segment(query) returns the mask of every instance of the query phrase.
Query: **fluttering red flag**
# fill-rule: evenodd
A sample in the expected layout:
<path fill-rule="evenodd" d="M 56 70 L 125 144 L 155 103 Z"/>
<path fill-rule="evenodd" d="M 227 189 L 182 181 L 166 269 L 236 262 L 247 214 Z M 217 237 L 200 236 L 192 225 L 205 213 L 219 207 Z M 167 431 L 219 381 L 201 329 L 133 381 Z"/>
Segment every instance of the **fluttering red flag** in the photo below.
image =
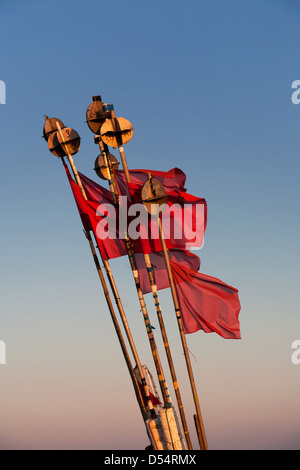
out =
<path fill-rule="evenodd" d="M 82 221 L 83 226 L 86 231 L 92 231 L 93 229 L 92 223 L 88 213 L 88 208 L 86 204 L 86 202 L 82 196 L 80 189 L 78 185 L 72 178 L 68 169 L 66 165 L 65 164 L 65 168 L 67 175 L 72 191 L 78 210 L 80 216 Z"/>
<path fill-rule="evenodd" d="M 88 178 L 84 174 L 79 173 L 81 181 L 88 199 L 84 199 L 77 183 L 72 178 L 68 169 L 67 165 L 64 165 L 83 225 L 86 231 L 93 231 L 95 235 L 100 252 L 104 259 L 116 258 L 127 254 L 126 241 L 120 236 L 116 222 L 116 214 L 117 208 L 115 208 L 113 198 L 110 192 Z M 98 235 L 105 233 L 105 228 L 109 222 L 110 228 L 110 237 L 102 238 Z M 111 227 L 116 227 L 113 234 Z M 112 221 L 108 222 L 111 217 Z"/>
<path fill-rule="evenodd" d="M 205 199 L 197 197 L 187 193 L 184 187 L 185 179 L 185 175 L 178 169 L 174 169 L 167 173 L 161 172 L 151 171 L 151 174 L 163 184 L 167 195 L 167 202 L 161 216 L 162 229 L 167 248 L 179 250 L 189 250 L 194 247 L 200 248 L 202 246 L 207 222 L 207 207 Z M 147 210 L 142 204 L 141 193 L 143 185 L 148 178 L 146 169 L 137 171 L 129 184 L 124 181 L 124 173 L 119 171 L 114 172 L 120 194 L 126 197 L 126 206 L 123 211 L 128 211 L 127 203 L 132 215 L 136 215 L 134 211 L 140 215 L 128 225 L 128 232 L 133 244 L 133 248 L 135 252 L 152 253 L 162 250 L 157 223 L 155 215 L 148 214 Z M 173 179 L 169 178 L 172 173 Z M 130 170 L 130 178 L 132 173 Z M 168 177 L 162 175 L 168 175 Z"/>
<path fill-rule="evenodd" d="M 214 332 L 227 339 L 241 339 L 240 331 L 239 314 L 241 308 L 237 289 L 228 285 L 216 278 L 191 270 L 171 261 L 171 268 L 176 288 L 181 311 L 184 331 L 186 334 L 202 330 L 207 333 Z"/>
<path fill-rule="evenodd" d="M 227 339 L 240 339 L 240 331 L 239 320 L 240 304 L 238 294 L 238 290 L 228 285 L 216 278 L 198 272 L 200 265 L 200 259 L 195 255 L 191 253 L 182 251 L 169 251 L 168 253 L 173 277 L 180 307 L 184 333 L 189 334 L 201 330 L 207 333 L 214 332 Z M 162 252 L 149 255 L 154 272 L 156 288 L 159 290 L 170 287 L 164 258 Z M 141 255 L 136 255 L 141 286 L 142 290 L 144 294 L 151 292 L 151 287 L 148 279 L 147 272 L 144 261 Z"/>
<path fill-rule="evenodd" d="M 175 190 L 186 191 L 185 187 L 186 177 L 185 173 L 181 169 L 177 168 L 174 168 L 166 172 L 162 171 L 139 169 L 129 170 L 130 177 L 130 181 L 131 187 L 133 192 L 140 190 L 142 185 L 148 180 L 148 173 L 150 172 L 152 176 L 159 180 L 163 185 L 168 192 Z M 115 170 L 114 172 L 120 192 L 120 194 L 125 195 L 130 199 L 130 194 L 127 188 L 127 184 L 124 171 L 122 170 Z"/>

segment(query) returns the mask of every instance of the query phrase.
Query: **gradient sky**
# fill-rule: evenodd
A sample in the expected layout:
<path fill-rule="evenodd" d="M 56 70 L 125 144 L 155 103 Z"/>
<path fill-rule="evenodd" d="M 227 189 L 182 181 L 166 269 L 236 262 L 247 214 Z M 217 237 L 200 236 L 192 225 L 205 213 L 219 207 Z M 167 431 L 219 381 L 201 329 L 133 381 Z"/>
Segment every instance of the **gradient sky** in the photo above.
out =
<path fill-rule="evenodd" d="M 300 339 L 299 304 L 299 235 L 300 105 L 292 104 L 292 81 L 300 79 L 299 56 L 300 7 L 298 0 L 225 0 L 77 1 L 0 0 L 0 79 L 6 83 L 6 105 L 0 105 L 1 204 L 0 257 L 1 294 L 0 339 L 7 345 L 7 365 L 0 365 L 0 449 L 143 449 L 149 442 L 78 215 L 60 160 L 50 154 L 42 137 L 44 115 L 55 116 L 81 134 L 81 149 L 74 159 L 79 171 L 96 180 L 93 168 L 98 149 L 85 122 L 85 112 L 94 95 L 101 94 L 105 102 L 114 103 L 116 115 L 131 120 L 135 134 L 125 148 L 129 168 L 168 170 L 178 165 L 186 174 L 188 191 L 208 200 L 208 224 L 201 256 L 201 271 L 238 288 L 242 307 L 240 316 L 242 340 L 225 340 L 215 334 L 196 333 L 187 337 L 209 448 L 214 449 L 300 449 L 300 365 L 291 364 L 292 342 Z M 141 360 L 154 375 L 154 367 L 127 259 L 123 258 L 111 263 Z M 194 447 L 198 449 L 193 423 L 194 408 L 169 291 L 159 294 Z M 174 404 L 175 402 L 151 296 L 145 297 Z"/>

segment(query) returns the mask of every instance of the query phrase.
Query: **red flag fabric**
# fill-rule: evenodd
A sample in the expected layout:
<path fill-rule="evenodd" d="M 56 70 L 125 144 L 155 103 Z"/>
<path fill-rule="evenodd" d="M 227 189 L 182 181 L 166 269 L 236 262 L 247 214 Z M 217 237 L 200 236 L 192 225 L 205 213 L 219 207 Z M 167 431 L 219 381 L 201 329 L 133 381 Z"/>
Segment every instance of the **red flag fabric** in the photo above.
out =
<path fill-rule="evenodd" d="M 143 399 L 144 405 L 147 406 L 148 404 L 145 393 L 144 388 L 141 382 L 139 380 L 138 382 L 139 388 Z M 161 401 L 149 391 L 150 400 L 151 400 L 153 406 L 161 405 Z"/>
<path fill-rule="evenodd" d="M 152 266 L 157 290 L 165 289 L 169 287 L 169 281 L 166 269 L 165 261 L 162 252 L 150 253 L 150 259 Z M 192 253 L 178 250 L 171 250 L 168 252 L 169 258 L 172 262 L 179 263 L 184 268 L 188 268 L 197 271 L 200 269 L 200 258 Z M 143 294 L 152 292 L 152 290 L 149 279 L 148 270 L 145 263 L 144 254 L 136 253 L 135 257 L 139 274 L 140 283 Z"/>
<path fill-rule="evenodd" d="M 93 229 L 91 221 L 88 213 L 88 209 L 86 203 L 86 202 L 83 198 L 79 187 L 77 183 L 73 180 L 66 164 L 64 164 L 64 165 L 67 175 L 73 194 L 78 210 L 80 216 L 82 221 L 83 226 L 86 231 L 92 231 Z"/>
<path fill-rule="evenodd" d="M 238 290 L 228 285 L 216 278 L 198 272 L 200 265 L 200 260 L 195 254 L 179 251 L 168 251 L 171 268 L 180 307 L 184 331 L 185 334 L 190 334 L 202 329 L 205 333 L 214 332 L 227 339 L 240 339 L 239 313 L 241 309 L 238 294 Z M 150 259 L 153 267 L 156 285 L 157 290 L 168 288 L 170 286 L 165 264 L 164 258 L 162 253 L 150 254 Z M 142 259 L 143 255 L 136 255 L 141 287 L 144 294 L 151 292 L 151 287 L 148 279 L 148 275 L 144 260 Z"/>
<path fill-rule="evenodd" d="M 180 168 L 174 168 L 166 172 L 162 171 L 139 169 L 135 169 L 129 171 L 132 189 L 138 191 L 141 187 L 148 179 L 148 173 L 150 172 L 152 176 L 159 180 L 163 185 L 167 191 L 178 190 L 182 191 L 186 191 L 185 189 L 186 175 Z M 115 170 L 114 172 L 117 183 L 121 194 L 126 195 L 130 198 L 130 194 L 127 189 L 127 185 L 124 170 Z"/>
<path fill-rule="evenodd" d="M 127 254 L 127 250 L 125 240 L 120 236 L 116 222 L 116 209 L 113 204 L 113 199 L 111 193 L 107 190 L 94 182 L 79 172 L 81 181 L 88 199 L 84 199 L 78 185 L 71 176 L 67 166 L 65 165 L 66 172 L 77 206 L 83 225 L 86 231 L 93 231 L 95 235 L 101 254 L 104 259 L 116 258 Z M 108 223 L 110 227 L 115 227 L 115 233 L 110 233 L 108 238 L 102 238 Z"/>
<path fill-rule="evenodd" d="M 241 308 L 238 294 L 238 290 L 224 283 L 220 280 L 181 266 L 178 263 L 170 262 L 173 276 L 179 301 L 182 317 L 184 333 L 193 333 L 202 329 L 205 333 L 214 332 L 227 339 L 241 339 L 240 333 L 239 314 Z"/>
<path fill-rule="evenodd" d="M 163 234 L 168 249 L 187 250 L 196 247 L 202 247 L 207 221 L 207 207 L 205 199 L 188 194 L 183 186 L 185 182 L 180 169 L 174 169 L 166 173 L 174 175 L 174 178 L 161 176 L 162 172 L 151 171 L 151 175 L 158 179 L 164 186 L 168 197 L 167 203 L 161 217 Z M 136 170 L 137 176 L 135 175 L 134 182 L 126 183 L 123 172 L 115 171 L 115 175 L 120 194 L 127 197 L 126 204 L 129 200 L 130 207 L 129 211 L 134 215 L 134 211 L 140 215 L 128 225 L 128 231 L 135 252 L 152 253 L 162 250 L 156 217 L 147 213 L 146 208 L 142 206 L 141 193 L 142 187 L 144 183 L 148 178 L 146 170 Z"/>

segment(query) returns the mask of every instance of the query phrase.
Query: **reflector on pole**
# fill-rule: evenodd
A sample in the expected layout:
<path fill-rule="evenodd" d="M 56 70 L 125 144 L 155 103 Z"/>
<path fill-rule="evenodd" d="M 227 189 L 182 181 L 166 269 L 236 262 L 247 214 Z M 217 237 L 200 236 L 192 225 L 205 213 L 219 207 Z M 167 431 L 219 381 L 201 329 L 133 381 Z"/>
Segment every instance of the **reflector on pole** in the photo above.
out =
<path fill-rule="evenodd" d="M 95 161 L 95 167 L 94 169 L 98 177 L 105 180 L 109 180 L 111 179 L 109 166 L 108 161 L 108 157 L 109 159 L 111 164 L 111 168 L 114 170 L 118 170 L 118 166 L 119 166 L 118 162 L 115 156 L 110 153 L 107 154 L 109 155 L 103 154 L 98 155 L 98 156 Z"/>
<path fill-rule="evenodd" d="M 115 118 L 105 120 L 103 124 L 100 129 L 100 134 L 102 139 L 104 143 L 115 148 L 127 143 L 130 141 L 133 135 L 133 128 L 131 124 L 127 119 L 121 117 Z"/>
<path fill-rule="evenodd" d="M 94 96 L 92 102 L 87 109 L 86 113 L 86 117 L 87 123 L 91 131 L 96 134 L 100 134 L 100 129 L 106 118 L 110 118 L 111 112 L 110 114 L 111 109 L 108 105 L 103 103 L 100 95 Z"/>
<path fill-rule="evenodd" d="M 65 127 L 61 128 L 59 121 L 57 121 L 60 130 L 52 133 L 48 137 L 48 147 L 51 153 L 60 158 L 67 156 L 76 154 L 80 148 L 80 138 L 77 132 L 73 128 Z"/>
<path fill-rule="evenodd" d="M 52 118 L 48 118 L 47 114 L 45 117 L 45 123 L 43 129 L 43 136 L 46 141 L 48 141 L 49 136 L 53 133 L 58 131 L 57 130 L 56 122 L 59 122 L 61 128 L 64 128 L 65 126 L 62 121 L 54 117 Z"/>

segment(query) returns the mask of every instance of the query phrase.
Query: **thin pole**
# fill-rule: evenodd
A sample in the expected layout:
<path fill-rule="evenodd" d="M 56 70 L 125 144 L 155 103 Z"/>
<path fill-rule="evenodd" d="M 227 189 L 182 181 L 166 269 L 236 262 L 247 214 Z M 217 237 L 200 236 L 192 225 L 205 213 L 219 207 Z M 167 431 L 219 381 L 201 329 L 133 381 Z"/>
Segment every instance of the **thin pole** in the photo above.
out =
<path fill-rule="evenodd" d="M 122 143 L 122 139 L 120 137 L 116 128 L 117 121 L 116 119 L 114 110 L 111 110 L 111 119 L 114 131 L 116 136 L 118 148 L 122 162 L 122 165 L 124 170 L 126 181 L 129 182 L 130 180 L 130 175 L 128 169 L 125 155 L 124 150 Z"/>
<path fill-rule="evenodd" d="M 85 230 L 85 235 L 88 240 L 93 257 L 96 268 L 103 288 L 104 292 L 111 316 L 114 325 L 121 347 L 134 388 L 136 396 L 144 421 L 148 419 L 148 413 L 145 407 L 138 383 L 137 378 L 134 372 L 124 340 L 112 305 L 108 290 L 105 281 L 101 268 L 90 233 Z"/>
<path fill-rule="evenodd" d="M 150 396 L 149 391 L 142 369 L 141 365 L 133 340 L 124 311 L 108 261 L 101 257 L 105 267 L 119 311 L 137 366 L 139 371 L 146 400 L 151 416 L 155 416 L 155 413 Z M 115 325 L 120 342 L 123 342 L 123 338 L 116 319 L 109 294 L 101 268 L 93 244 L 92 239 L 89 232 L 84 231 L 89 242 L 93 257 L 104 292 L 113 321 Z M 125 353 L 126 353 L 125 357 L 133 383 L 144 420 L 144 421 L 149 417 L 146 411 L 138 384 L 137 379 L 132 366 L 130 362 L 128 354 L 126 349 Z M 86 201 L 87 197 L 73 159 L 65 144 L 65 141 L 59 124 L 57 121 L 56 124 L 66 151 L 68 159 L 72 168 L 73 173 L 82 195 Z"/>
<path fill-rule="evenodd" d="M 150 413 L 152 416 L 156 414 L 155 413 L 150 396 L 149 389 L 145 379 L 142 367 L 136 348 L 128 323 L 119 294 L 110 266 L 108 261 L 103 258 L 102 257 L 102 261 L 114 296 L 117 307 L 119 311 L 124 328 L 132 351 L 141 380 L 142 385 Z M 100 253 L 99 246 L 98 248 Z"/>
<path fill-rule="evenodd" d="M 162 230 L 162 226 L 160 217 L 158 211 L 153 210 L 152 212 L 155 216 L 158 224 L 160 238 L 165 261 L 175 310 L 178 325 L 185 358 L 195 406 L 196 409 L 195 422 L 198 426 L 196 424 L 196 429 L 201 450 L 208 450 L 204 427 L 195 382 L 191 364 L 187 345 L 183 327 L 180 308 L 177 294 L 172 273 L 167 249 L 165 241 Z M 151 180 L 151 173 L 148 173 L 149 182 Z"/>

